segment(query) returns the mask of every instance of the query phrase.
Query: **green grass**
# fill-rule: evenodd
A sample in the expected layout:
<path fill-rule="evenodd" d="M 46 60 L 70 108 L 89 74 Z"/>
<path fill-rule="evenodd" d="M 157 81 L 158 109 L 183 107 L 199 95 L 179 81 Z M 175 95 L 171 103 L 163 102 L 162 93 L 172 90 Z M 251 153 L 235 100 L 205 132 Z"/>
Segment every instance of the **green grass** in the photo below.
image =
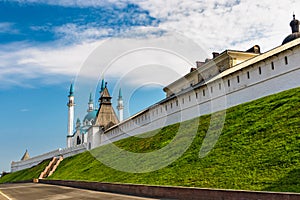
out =
<path fill-rule="evenodd" d="M 203 158 L 199 158 L 199 153 L 210 122 L 211 115 L 202 116 L 186 122 L 165 127 L 152 136 L 154 132 L 143 134 L 144 138 L 131 137 L 115 143 L 119 148 L 138 153 L 154 152 L 172 143 L 181 148 L 185 142 L 192 140 L 192 143 L 182 156 L 164 168 L 149 173 L 127 173 L 110 168 L 98 161 L 94 156 L 112 164 L 118 163 L 128 170 L 136 170 L 142 165 L 142 170 L 153 169 L 152 164 L 170 158 L 161 153 L 162 158 L 153 158 L 149 160 L 146 156 L 136 160 L 126 159 L 109 145 L 98 148 L 91 152 L 87 152 L 64 159 L 50 179 L 78 180 L 129 183 L 158 185 L 166 185 L 211 188 L 234 189 L 269 191 L 300 192 L 300 87 L 228 109 L 226 113 L 226 120 L 219 139 L 213 149 Z M 219 136 L 214 131 L 208 138 L 208 144 L 214 143 L 210 139 Z M 212 123 L 213 129 L 219 125 L 217 122 Z M 178 135 L 179 126 L 183 131 Z"/>
<path fill-rule="evenodd" d="M 8 174 L 3 177 L 0 178 L 0 183 L 11 183 L 20 181 L 24 181 L 33 180 L 34 178 L 38 178 L 41 173 L 46 167 L 49 164 L 50 160 L 46 160 L 44 161 L 38 165 L 31 168 L 15 172 L 15 173 Z"/>

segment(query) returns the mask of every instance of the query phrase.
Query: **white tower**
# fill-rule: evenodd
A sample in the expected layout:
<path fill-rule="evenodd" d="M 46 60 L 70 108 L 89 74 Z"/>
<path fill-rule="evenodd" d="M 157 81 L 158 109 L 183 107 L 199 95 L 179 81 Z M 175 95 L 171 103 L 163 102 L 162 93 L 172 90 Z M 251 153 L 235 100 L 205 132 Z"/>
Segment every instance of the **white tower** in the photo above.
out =
<path fill-rule="evenodd" d="M 119 121 L 122 122 L 123 120 L 123 110 L 124 108 L 122 94 L 121 89 L 119 89 L 118 105 L 117 107 L 119 114 Z"/>
<path fill-rule="evenodd" d="M 72 146 L 72 142 L 71 142 L 73 134 L 74 122 L 74 105 L 75 107 L 74 98 L 74 89 L 73 84 L 71 84 L 68 99 L 69 97 L 69 101 L 67 105 L 68 107 L 68 129 L 67 142 L 67 146 L 68 148 Z"/>

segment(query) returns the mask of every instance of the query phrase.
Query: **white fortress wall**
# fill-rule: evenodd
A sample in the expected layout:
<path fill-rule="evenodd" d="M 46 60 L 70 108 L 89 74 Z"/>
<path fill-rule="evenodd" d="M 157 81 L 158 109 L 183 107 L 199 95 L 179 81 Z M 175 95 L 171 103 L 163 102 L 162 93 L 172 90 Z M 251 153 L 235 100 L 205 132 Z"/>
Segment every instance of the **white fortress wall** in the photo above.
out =
<path fill-rule="evenodd" d="M 231 72 L 225 71 L 218 76 L 206 82 L 206 85 L 201 85 L 189 91 L 184 91 L 176 97 L 161 101 L 157 104 L 113 127 L 102 134 L 100 146 L 112 142 L 132 136 L 161 128 L 165 126 L 191 119 L 200 116 L 228 108 L 286 90 L 298 87 L 300 87 L 300 46 L 298 45 L 278 53 L 272 50 L 268 53 L 271 56 L 267 57 L 263 54 L 259 56 L 251 63 L 251 59 L 230 69 Z M 259 61 L 255 61 L 260 57 L 264 58 Z M 243 67 L 243 64 L 250 64 Z"/>
<path fill-rule="evenodd" d="M 33 157 L 27 160 L 22 161 L 12 162 L 11 167 L 11 172 L 14 172 L 29 168 L 33 167 L 33 166 L 37 165 L 43 161 L 55 157 L 62 156 L 65 158 L 84 152 L 87 148 L 86 149 L 86 144 L 82 144 L 77 146 L 68 148 L 60 149 L 55 150 L 38 156 Z"/>

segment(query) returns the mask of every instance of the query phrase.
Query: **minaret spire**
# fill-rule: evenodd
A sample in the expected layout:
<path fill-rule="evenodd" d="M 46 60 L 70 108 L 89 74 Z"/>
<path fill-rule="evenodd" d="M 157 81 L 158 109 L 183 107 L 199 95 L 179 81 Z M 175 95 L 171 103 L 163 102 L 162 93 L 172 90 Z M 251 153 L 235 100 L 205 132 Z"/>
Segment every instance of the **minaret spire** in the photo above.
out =
<path fill-rule="evenodd" d="M 118 103 L 117 110 L 118 108 L 119 116 L 119 121 L 122 122 L 123 120 L 123 112 L 124 108 L 122 94 L 121 87 L 119 90 Z"/>
<path fill-rule="evenodd" d="M 89 101 L 88 104 L 88 108 L 87 112 L 92 112 L 94 109 L 94 104 L 92 96 L 92 93 L 90 93 Z"/>
<path fill-rule="evenodd" d="M 74 122 L 74 105 L 75 107 L 74 98 L 74 87 L 72 82 L 71 84 L 68 97 L 69 99 L 67 106 L 68 106 L 68 128 L 67 143 L 67 147 L 71 147 L 71 138 L 73 134 Z"/>

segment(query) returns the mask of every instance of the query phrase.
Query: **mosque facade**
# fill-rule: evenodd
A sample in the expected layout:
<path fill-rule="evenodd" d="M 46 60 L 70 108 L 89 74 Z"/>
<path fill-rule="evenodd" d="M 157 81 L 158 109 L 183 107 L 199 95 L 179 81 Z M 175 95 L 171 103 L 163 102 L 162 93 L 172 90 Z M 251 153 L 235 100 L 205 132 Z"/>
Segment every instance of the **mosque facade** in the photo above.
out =
<path fill-rule="evenodd" d="M 78 118 L 75 124 L 75 130 L 73 129 L 74 125 L 74 117 L 75 103 L 74 94 L 75 92 L 73 84 L 71 84 L 69 93 L 68 97 L 69 101 L 67 105 L 68 107 L 68 125 L 67 146 L 68 148 L 76 146 L 83 144 L 87 144 L 90 150 L 92 146 L 96 146 L 99 142 L 99 135 L 106 130 L 116 125 L 123 121 L 123 110 L 124 108 L 123 103 L 123 99 L 121 89 L 119 91 L 117 110 L 118 110 L 118 117 L 113 107 L 111 102 L 112 98 L 108 90 L 107 85 L 103 78 L 101 85 L 99 103 L 99 109 L 95 109 L 93 100 L 92 93 L 90 93 L 88 104 L 87 113 L 82 121 Z"/>

